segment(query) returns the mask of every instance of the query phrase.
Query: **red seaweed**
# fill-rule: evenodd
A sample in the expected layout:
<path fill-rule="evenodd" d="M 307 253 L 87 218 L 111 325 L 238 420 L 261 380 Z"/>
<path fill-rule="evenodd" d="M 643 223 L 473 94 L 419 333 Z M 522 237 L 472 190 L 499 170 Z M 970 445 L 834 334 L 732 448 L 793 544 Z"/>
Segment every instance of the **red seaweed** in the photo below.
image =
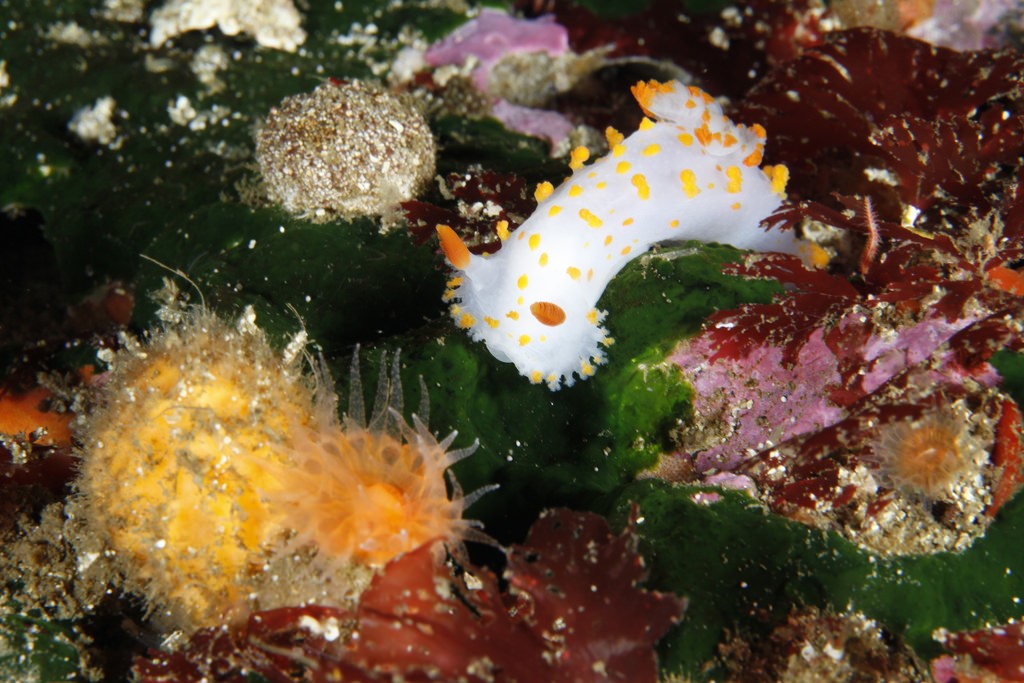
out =
<path fill-rule="evenodd" d="M 992 674 L 1002 681 L 1024 681 L 1024 623 L 1017 622 L 967 632 L 949 633 L 941 629 L 937 638 L 954 657 L 954 662 L 943 662 L 944 658 L 933 662 L 933 674 L 936 680 L 941 682 L 958 681 L 992 680 Z"/>
<path fill-rule="evenodd" d="M 391 561 L 365 592 L 354 614 L 318 605 L 257 612 L 240 628 L 207 629 L 196 633 L 185 647 L 171 654 L 155 652 L 135 663 L 135 674 L 145 683 L 209 680 L 236 683 L 252 670 L 276 683 L 303 680 L 326 681 L 425 681 L 448 680 L 485 681 L 589 681 L 597 671 L 609 680 L 657 681 L 657 665 L 653 645 L 682 615 L 686 602 L 672 595 L 643 590 L 638 585 L 646 575 L 633 523 L 620 535 L 613 535 L 604 519 L 592 513 L 557 510 L 545 512 L 532 527 L 523 545 L 510 548 L 503 584 L 488 569 L 452 561 L 439 566 L 432 543 Z"/>

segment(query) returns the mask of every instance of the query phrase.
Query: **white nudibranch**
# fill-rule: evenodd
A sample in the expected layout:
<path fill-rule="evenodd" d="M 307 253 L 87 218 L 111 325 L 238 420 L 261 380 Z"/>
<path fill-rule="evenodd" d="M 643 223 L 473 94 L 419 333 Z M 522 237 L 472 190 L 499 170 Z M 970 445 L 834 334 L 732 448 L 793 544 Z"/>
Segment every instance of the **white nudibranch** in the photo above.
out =
<path fill-rule="evenodd" d="M 574 384 L 574 373 L 586 380 L 605 359 L 604 347 L 613 343 L 602 322 L 607 313 L 595 307 L 606 285 L 624 265 L 656 243 L 671 240 L 715 241 L 746 249 L 798 253 L 798 244 L 792 232 L 766 231 L 759 224 L 780 205 L 789 173 L 784 165 L 760 167 L 767 132 L 760 125 L 735 125 L 712 97 L 696 87 L 653 81 L 638 83 L 631 89 L 647 117 L 628 139 L 610 127 L 606 132 L 611 153 L 587 166 L 589 151 L 581 146 L 570 155 L 573 174 L 557 188 L 546 182 L 536 186 L 537 211 L 511 234 L 503 221 L 495 227 L 504 245 L 495 255 L 473 256 L 449 225 L 436 226 L 445 257 L 458 272 L 449 282 L 444 297 L 457 326 L 468 330 L 474 340 L 483 340 L 496 359 L 511 363 L 534 384 L 543 382 L 553 390 Z"/>

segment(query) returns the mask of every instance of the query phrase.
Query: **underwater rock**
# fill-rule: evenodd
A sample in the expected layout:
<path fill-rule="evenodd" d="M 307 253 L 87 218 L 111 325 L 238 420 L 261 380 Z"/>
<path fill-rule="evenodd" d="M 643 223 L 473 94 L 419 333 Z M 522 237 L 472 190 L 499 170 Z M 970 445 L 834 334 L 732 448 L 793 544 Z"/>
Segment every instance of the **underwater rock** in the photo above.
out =
<path fill-rule="evenodd" d="M 150 19 L 151 26 L 150 41 L 154 47 L 160 47 L 169 39 L 190 31 L 207 29 L 216 25 L 226 35 L 233 36 L 243 33 L 252 35 L 261 46 L 293 52 L 306 41 L 306 33 L 300 28 L 301 16 L 291 0 L 170 0 L 154 11 Z"/>
<path fill-rule="evenodd" d="M 880 680 L 909 683 L 923 679 L 924 673 L 908 647 L 881 625 L 860 612 L 833 613 L 812 607 L 793 610 L 784 621 L 776 625 L 767 636 L 749 640 L 737 636 L 720 646 L 720 653 L 729 672 L 727 681 L 761 682 L 782 681 L 797 683 L 842 683 L 858 680 Z"/>

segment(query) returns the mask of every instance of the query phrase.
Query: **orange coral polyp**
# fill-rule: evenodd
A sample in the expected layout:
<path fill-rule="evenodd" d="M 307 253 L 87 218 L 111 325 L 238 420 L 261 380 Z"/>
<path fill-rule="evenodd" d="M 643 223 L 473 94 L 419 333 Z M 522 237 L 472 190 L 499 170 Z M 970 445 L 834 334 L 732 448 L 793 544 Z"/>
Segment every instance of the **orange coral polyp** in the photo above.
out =
<path fill-rule="evenodd" d="M 939 414 L 927 416 L 918 422 L 892 424 L 883 428 L 883 436 L 875 454 L 881 472 L 896 488 L 934 500 L 943 498 L 966 470 L 969 464 L 963 443 L 965 436 L 966 425 L 956 423 L 951 415 Z"/>
<path fill-rule="evenodd" d="M 355 562 L 380 567 L 394 558 L 437 538 L 461 542 L 472 525 L 461 518 L 465 502 L 457 484 L 449 497 L 444 471 L 466 451 L 446 452 L 450 438 L 440 443 L 415 416 L 413 427 L 400 422 L 400 434 L 377 430 L 352 419 L 296 429 L 291 457 L 295 466 L 275 468 L 276 489 L 266 492 L 269 503 L 280 513 L 282 526 L 296 530 L 295 544 L 316 547 L 320 557 L 331 562 Z"/>

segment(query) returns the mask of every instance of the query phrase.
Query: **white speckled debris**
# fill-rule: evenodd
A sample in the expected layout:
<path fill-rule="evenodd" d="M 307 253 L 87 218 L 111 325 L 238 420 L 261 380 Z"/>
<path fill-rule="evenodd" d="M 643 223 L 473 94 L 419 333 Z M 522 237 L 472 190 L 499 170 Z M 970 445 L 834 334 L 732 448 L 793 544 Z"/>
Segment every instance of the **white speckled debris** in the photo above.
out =
<path fill-rule="evenodd" d="M 110 95 L 96 100 L 95 105 L 83 107 L 76 112 L 68 124 L 68 128 L 84 142 L 93 144 L 112 145 L 117 141 L 118 131 L 113 121 L 116 105 L 115 101 Z"/>
<path fill-rule="evenodd" d="M 233 36 L 243 32 L 253 36 L 261 46 L 293 52 L 306 40 L 306 34 L 300 26 L 302 17 L 291 0 L 170 0 L 154 11 L 150 18 L 151 28 L 150 43 L 157 48 L 171 38 L 189 31 L 207 29 L 216 25 L 226 35 Z"/>

